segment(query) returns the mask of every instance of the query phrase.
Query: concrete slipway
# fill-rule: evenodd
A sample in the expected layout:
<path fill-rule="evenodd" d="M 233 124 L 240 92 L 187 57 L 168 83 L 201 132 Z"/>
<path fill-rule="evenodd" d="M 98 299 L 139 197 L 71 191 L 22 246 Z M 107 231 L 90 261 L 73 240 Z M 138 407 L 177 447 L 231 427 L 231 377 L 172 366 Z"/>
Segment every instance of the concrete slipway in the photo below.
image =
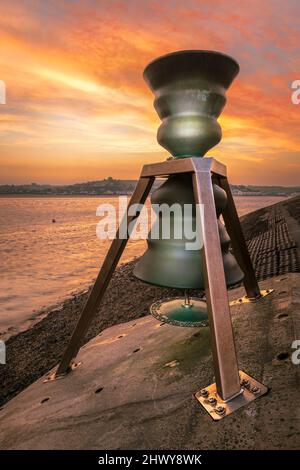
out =
<path fill-rule="evenodd" d="M 213 381 L 212 359 L 209 344 L 209 329 L 182 328 L 161 324 L 151 317 L 144 318 L 108 328 L 84 346 L 77 359 L 83 363 L 64 379 L 45 383 L 40 379 L 6 404 L 1 411 L 0 442 L 1 449 L 247 449 L 295 449 L 300 447 L 300 402 L 299 385 L 300 365 L 294 365 L 291 360 L 293 339 L 300 339 L 300 274 L 288 274 L 261 281 L 261 288 L 274 288 L 275 292 L 257 303 L 238 305 L 231 308 L 240 368 L 271 388 L 270 393 L 218 422 L 214 422 L 193 397 L 195 392 Z M 244 294 L 242 287 L 229 292 L 231 300 Z"/>

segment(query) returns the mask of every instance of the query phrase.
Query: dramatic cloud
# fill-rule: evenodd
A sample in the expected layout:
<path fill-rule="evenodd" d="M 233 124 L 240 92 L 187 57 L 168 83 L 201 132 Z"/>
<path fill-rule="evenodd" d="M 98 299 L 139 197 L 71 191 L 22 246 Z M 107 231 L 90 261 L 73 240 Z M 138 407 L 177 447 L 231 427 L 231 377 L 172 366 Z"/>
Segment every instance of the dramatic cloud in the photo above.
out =
<path fill-rule="evenodd" d="M 234 183 L 300 184 L 300 134 L 299 130 L 300 106 L 292 105 L 290 83 L 300 77 L 300 31 L 299 4 L 297 0 L 280 0 L 242 2 L 238 0 L 216 0 L 212 3 L 200 0 L 170 1 L 123 0 L 47 0 L 9 0 L 0 18 L 0 77 L 7 85 L 7 105 L 0 105 L 0 151 L 1 165 L 0 182 L 68 182 L 102 178 L 110 175 L 121 178 L 137 178 L 142 163 L 164 160 L 167 154 L 156 144 L 156 132 L 159 122 L 152 105 L 153 98 L 142 78 L 143 67 L 156 56 L 180 49 L 216 49 L 230 54 L 240 63 L 241 71 L 228 93 L 228 102 L 220 119 L 223 130 L 223 141 L 209 153 L 229 165 L 230 179 Z"/>

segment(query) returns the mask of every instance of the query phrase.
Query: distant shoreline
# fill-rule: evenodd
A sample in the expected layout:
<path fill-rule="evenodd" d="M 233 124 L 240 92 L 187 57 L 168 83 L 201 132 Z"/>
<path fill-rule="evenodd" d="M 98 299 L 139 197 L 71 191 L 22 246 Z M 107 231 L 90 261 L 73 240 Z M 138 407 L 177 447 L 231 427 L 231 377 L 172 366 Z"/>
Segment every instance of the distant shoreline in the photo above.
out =
<path fill-rule="evenodd" d="M 51 184 L 28 183 L 24 184 L 0 184 L 0 197 L 104 197 L 127 196 L 132 194 L 137 184 L 137 180 L 119 180 L 110 176 L 102 180 L 90 181 L 85 182 L 59 185 Z M 288 186 L 274 185 L 270 186 L 258 185 L 231 184 L 231 190 L 235 196 L 260 196 L 264 197 L 273 196 L 295 196 L 300 195 L 300 185 L 296 186 Z M 151 189 L 151 193 L 157 189 L 162 183 L 162 179 L 160 178 L 155 181 Z"/>
<path fill-rule="evenodd" d="M 0 198 L 102 198 L 122 196 L 131 196 L 131 193 L 126 193 L 122 194 L 101 194 L 103 195 L 88 194 L 80 195 L 82 194 L 75 195 L 77 194 L 71 195 L 47 194 L 41 195 L 43 194 L 34 195 L 36 194 L 0 194 Z M 284 198 L 295 197 L 291 195 L 279 194 L 237 194 L 233 193 L 233 196 L 244 197 L 286 197 Z"/>
<path fill-rule="evenodd" d="M 0 194 L 0 198 L 88 198 L 105 198 L 109 197 L 126 196 L 131 196 L 131 193 L 125 193 L 123 194 L 107 194 L 97 195 L 93 194 L 89 195 L 88 194 L 84 195 L 79 195 L 81 194 L 75 195 L 77 194 L 73 195 L 46 194 L 42 195 L 42 194 L 37 195 L 33 194 Z"/>

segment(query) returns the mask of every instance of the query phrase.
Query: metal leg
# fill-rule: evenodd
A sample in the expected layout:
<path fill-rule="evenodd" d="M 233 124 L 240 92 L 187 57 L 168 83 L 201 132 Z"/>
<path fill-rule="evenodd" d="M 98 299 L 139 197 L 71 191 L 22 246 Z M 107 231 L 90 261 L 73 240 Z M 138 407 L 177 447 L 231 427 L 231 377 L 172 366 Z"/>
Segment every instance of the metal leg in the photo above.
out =
<path fill-rule="evenodd" d="M 193 176 L 194 192 L 196 203 L 204 205 L 204 221 L 202 221 L 204 269 L 207 302 L 214 368 L 216 382 L 195 393 L 196 398 L 215 421 L 219 420 L 268 392 L 268 388 L 251 377 L 243 371 L 239 371 L 237 361 L 226 286 L 217 221 L 215 214 L 215 205 L 213 193 L 212 178 L 210 172 L 201 172 L 201 168 L 197 170 L 198 164 L 195 164 L 195 172 Z"/>
<path fill-rule="evenodd" d="M 239 219 L 229 184 L 227 178 L 220 178 L 219 181 L 220 186 L 224 189 L 227 195 L 227 206 L 222 213 L 224 220 L 231 242 L 234 254 L 240 266 L 244 273 L 244 284 L 247 295 L 247 297 L 252 299 L 261 297 L 260 290 L 250 256 L 248 251 L 246 242 L 244 237 Z"/>
<path fill-rule="evenodd" d="M 64 354 L 55 375 L 58 376 L 63 375 L 72 368 L 72 361 L 79 351 L 81 342 L 85 336 L 93 318 L 102 299 L 111 278 L 126 245 L 128 238 L 124 239 L 119 239 L 119 229 L 116 235 L 116 237 L 112 242 L 90 294 Z M 131 205 L 136 204 L 144 204 L 147 197 L 153 184 L 155 177 L 140 178 L 128 205 L 126 217 L 127 217 L 128 224 L 139 216 L 139 212 L 134 215 L 128 216 L 128 210 Z"/>
<path fill-rule="evenodd" d="M 198 172 L 197 168 L 193 176 L 194 193 L 196 202 L 204 205 L 204 220 L 202 224 L 204 264 L 204 270 L 209 321 L 217 392 L 221 398 L 225 401 L 229 400 L 241 392 L 240 382 L 234 342 L 225 278 L 217 221 L 216 217 L 214 196 L 211 176 L 211 172 Z"/>

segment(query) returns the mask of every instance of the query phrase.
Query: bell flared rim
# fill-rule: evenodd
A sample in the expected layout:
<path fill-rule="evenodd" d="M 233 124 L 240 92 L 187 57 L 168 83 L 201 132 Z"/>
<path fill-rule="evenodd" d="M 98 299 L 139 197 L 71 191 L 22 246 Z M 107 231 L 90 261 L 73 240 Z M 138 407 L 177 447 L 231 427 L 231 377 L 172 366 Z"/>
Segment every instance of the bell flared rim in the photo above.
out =
<path fill-rule="evenodd" d="M 230 86 L 240 69 L 238 62 L 230 56 L 220 51 L 191 49 L 192 50 L 180 50 L 163 55 L 151 61 L 144 70 L 143 75 L 144 79 L 153 92 L 161 86 L 161 82 L 165 79 L 176 75 L 186 68 L 187 75 L 196 70 L 203 73 L 210 74 L 216 79 L 226 89 Z"/>

